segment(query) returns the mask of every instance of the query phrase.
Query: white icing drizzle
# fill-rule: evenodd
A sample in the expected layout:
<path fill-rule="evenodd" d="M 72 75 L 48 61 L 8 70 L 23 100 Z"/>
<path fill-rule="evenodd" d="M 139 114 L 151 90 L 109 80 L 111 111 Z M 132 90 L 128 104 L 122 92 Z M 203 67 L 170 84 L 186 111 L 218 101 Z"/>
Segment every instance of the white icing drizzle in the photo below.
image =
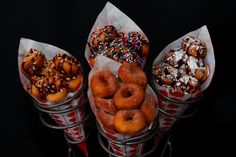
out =
<path fill-rule="evenodd" d="M 190 56 L 187 62 L 187 64 L 191 70 L 195 71 L 198 67 L 197 62 L 198 64 L 198 59 L 194 57 Z"/>

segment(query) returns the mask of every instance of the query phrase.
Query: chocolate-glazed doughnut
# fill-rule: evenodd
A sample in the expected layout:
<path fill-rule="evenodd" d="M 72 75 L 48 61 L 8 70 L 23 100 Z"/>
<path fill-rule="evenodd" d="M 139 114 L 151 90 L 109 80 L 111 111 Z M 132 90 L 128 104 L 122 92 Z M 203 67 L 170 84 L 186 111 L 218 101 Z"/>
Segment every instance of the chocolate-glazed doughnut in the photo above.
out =
<path fill-rule="evenodd" d="M 44 65 L 45 59 L 45 57 L 43 53 L 35 49 L 30 49 L 26 56 L 24 57 L 21 65 L 22 67 L 22 69 L 24 73 L 27 77 L 29 77 L 36 74 L 40 72 Z"/>
<path fill-rule="evenodd" d="M 186 51 L 189 55 L 194 57 L 201 58 L 205 57 L 207 53 L 207 49 L 205 43 L 204 43 L 198 39 L 191 36 L 189 36 L 184 39 L 183 40 L 181 44 L 182 49 Z"/>

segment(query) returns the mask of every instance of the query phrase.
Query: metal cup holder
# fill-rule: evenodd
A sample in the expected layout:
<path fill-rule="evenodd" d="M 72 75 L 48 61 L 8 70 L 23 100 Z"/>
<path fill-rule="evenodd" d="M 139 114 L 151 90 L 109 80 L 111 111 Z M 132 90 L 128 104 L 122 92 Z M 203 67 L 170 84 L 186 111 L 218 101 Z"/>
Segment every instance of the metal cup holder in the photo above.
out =
<path fill-rule="evenodd" d="M 203 98 L 203 95 L 201 95 L 195 98 L 184 101 L 182 101 L 175 99 L 169 97 L 162 94 L 157 88 L 157 83 L 154 79 L 151 72 L 149 72 L 149 82 L 150 82 L 152 87 L 157 95 L 161 97 L 164 101 L 166 101 L 176 104 L 180 104 L 185 105 L 192 104 L 197 102 Z M 176 115 L 168 112 L 160 108 L 159 109 L 159 110 L 161 113 L 166 115 L 167 116 L 173 117 L 178 119 L 182 119 L 191 117 L 195 115 L 198 112 L 198 108 L 197 108 L 190 113 L 185 113 L 181 115 Z"/>
<path fill-rule="evenodd" d="M 68 136 L 66 132 L 64 132 L 64 137 L 67 142 L 68 148 L 68 157 L 70 157 L 75 156 L 71 144 L 78 144 L 87 140 L 88 137 L 90 132 L 89 127 L 88 128 L 89 123 L 88 123 L 91 116 L 91 112 L 87 110 L 90 109 L 84 105 L 88 103 L 88 101 L 84 92 L 85 84 L 86 86 L 85 80 L 80 90 L 73 95 L 73 96 L 66 100 L 60 103 L 53 105 L 47 105 L 39 103 L 38 101 L 33 98 L 32 98 L 34 106 L 38 109 L 40 121 L 47 127 L 49 128 L 63 130 L 76 128 L 76 127 L 84 129 L 84 131 L 83 138 L 76 140 L 75 140 Z M 73 112 L 77 114 L 74 116 L 78 116 L 77 111 L 81 110 L 79 109 L 84 110 L 85 114 L 80 118 L 82 119 L 77 121 L 69 123 L 66 125 L 52 124 L 50 119 L 47 118 L 51 116 L 52 115 L 65 115 Z"/>

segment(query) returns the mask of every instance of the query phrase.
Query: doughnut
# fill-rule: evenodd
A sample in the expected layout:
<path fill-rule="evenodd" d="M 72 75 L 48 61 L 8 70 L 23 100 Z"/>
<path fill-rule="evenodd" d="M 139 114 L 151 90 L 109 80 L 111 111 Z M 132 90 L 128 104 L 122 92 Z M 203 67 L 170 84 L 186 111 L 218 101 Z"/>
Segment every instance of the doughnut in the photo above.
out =
<path fill-rule="evenodd" d="M 114 121 L 113 123 L 114 119 L 114 115 L 112 115 L 108 113 L 107 113 L 101 109 L 98 109 L 97 112 L 97 116 L 104 128 L 108 129 L 109 130 L 114 131 Z"/>
<path fill-rule="evenodd" d="M 155 65 L 152 70 L 153 75 L 157 78 L 160 84 L 169 85 L 173 84 L 175 81 L 178 75 L 178 70 L 172 66 L 166 63 L 161 63 L 156 65 Z"/>
<path fill-rule="evenodd" d="M 149 95 L 147 94 L 143 103 L 140 109 L 141 111 L 144 115 L 146 119 L 147 123 L 150 123 L 154 121 L 156 117 L 158 109 L 157 111 L 155 101 L 152 95 Z"/>
<path fill-rule="evenodd" d="M 69 83 L 68 82 L 68 87 L 69 91 L 70 91 L 74 92 L 80 88 L 82 83 L 82 79 L 81 75 L 78 75 L 78 76 L 71 78 L 73 79 L 68 79 Z"/>
<path fill-rule="evenodd" d="M 140 34 L 137 32 L 130 32 L 128 33 L 127 42 L 130 43 L 135 50 L 136 51 L 138 52 L 141 57 L 147 57 L 149 53 L 149 45 L 148 41 L 144 40 L 144 37 Z"/>
<path fill-rule="evenodd" d="M 124 134 L 134 134 L 139 132 L 144 129 L 144 128 L 146 124 L 145 118 L 143 114 L 140 110 L 136 109 L 132 110 L 120 110 L 115 114 L 114 119 L 114 127 L 117 132 Z"/>
<path fill-rule="evenodd" d="M 107 25 L 102 28 L 99 28 L 94 31 L 91 36 L 92 40 L 92 45 L 94 48 L 98 48 L 98 47 L 106 42 L 110 41 L 115 39 L 117 35 L 117 32 L 114 26 L 110 25 Z"/>
<path fill-rule="evenodd" d="M 186 52 L 182 49 L 179 49 L 175 50 L 170 50 L 169 52 L 165 53 L 165 57 L 164 58 L 165 62 L 174 67 L 179 67 L 177 66 L 181 65 L 187 61 L 188 57 L 186 54 Z"/>
<path fill-rule="evenodd" d="M 67 97 L 67 93 L 68 93 L 66 88 L 62 88 L 61 90 L 56 92 L 57 93 L 51 93 L 46 96 L 47 101 L 54 103 L 58 103 L 65 99 L 66 95 Z"/>
<path fill-rule="evenodd" d="M 138 65 L 137 63 L 128 63 L 124 62 L 121 66 L 118 71 L 118 77 L 125 83 L 134 83 L 139 85 L 143 87 L 144 88 L 146 88 L 147 82 L 147 77 L 146 75 Z"/>
<path fill-rule="evenodd" d="M 55 75 L 49 75 L 47 76 L 42 76 L 40 77 L 36 76 L 32 76 L 31 79 L 31 94 L 37 98 L 44 101 L 46 100 L 52 102 L 58 102 L 64 99 L 65 98 L 67 93 L 66 84 L 63 80 L 63 79 Z M 51 95 L 48 97 L 46 96 Z M 60 98 L 57 100 L 55 99 Z M 57 95 L 54 95 L 55 94 Z"/>
<path fill-rule="evenodd" d="M 116 91 L 118 87 L 118 80 L 110 71 L 106 70 L 102 70 L 97 72 L 92 76 L 90 84 L 93 95 L 99 97 L 109 97 L 113 95 Z"/>
<path fill-rule="evenodd" d="M 207 67 L 202 59 L 203 58 L 198 59 L 191 56 L 190 56 L 187 62 L 188 74 L 195 77 L 196 79 L 197 77 L 197 80 L 201 81 L 205 81 L 209 74 L 209 70 L 208 67 Z"/>
<path fill-rule="evenodd" d="M 44 65 L 45 59 L 45 57 L 43 53 L 35 49 L 30 49 L 26 56 L 24 57 L 21 65 L 22 67 L 23 73 L 28 77 L 29 77 L 36 74 L 40 72 Z"/>
<path fill-rule="evenodd" d="M 136 84 L 132 83 L 128 83 L 126 84 L 125 84 L 116 91 L 113 97 L 114 103 L 118 110 L 119 109 L 126 109 L 126 110 L 138 108 L 140 107 L 144 99 L 145 93 L 144 89 L 140 86 Z"/>
<path fill-rule="evenodd" d="M 117 110 L 114 104 L 113 105 L 113 101 L 110 97 L 110 99 L 107 99 L 99 97 L 95 97 L 94 99 L 95 103 L 96 106 L 101 109 L 110 114 L 114 114 L 113 115 L 117 112 Z"/>
<path fill-rule="evenodd" d="M 189 55 L 194 57 L 201 58 L 205 57 L 207 54 L 207 49 L 205 43 L 204 43 L 198 39 L 191 36 L 189 36 L 184 39 L 183 40 L 181 44 L 181 46 Z"/>
<path fill-rule="evenodd" d="M 55 64 L 55 69 L 62 73 L 62 74 L 66 74 L 64 75 L 71 77 L 79 75 L 81 73 L 80 66 L 79 68 L 80 64 L 73 58 L 68 56 L 69 55 L 59 53 L 53 58 L 54 66 Z"/>
<path fill-rule="evenodd" d="M 35 98 L 40 99 L 41 99 L 40 91 L 39 90 L 35 85 L 31 85 L 31 91 L 30 92 Z"/>

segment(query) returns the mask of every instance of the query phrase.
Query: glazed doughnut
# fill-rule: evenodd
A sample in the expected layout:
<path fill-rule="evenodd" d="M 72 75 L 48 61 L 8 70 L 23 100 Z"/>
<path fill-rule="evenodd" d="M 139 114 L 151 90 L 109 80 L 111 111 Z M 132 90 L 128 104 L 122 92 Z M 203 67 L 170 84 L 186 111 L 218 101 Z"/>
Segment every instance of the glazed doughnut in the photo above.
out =
<path fill-rule="evenodd" d="M 118 71 L 118 75 L 121 80 L 125 83 L 134 83 L 139 85 L 143 87 L 144 88 L 146 88 L 147 82 L 147 77 L 146 75 L 138 65 L 137 63 L 128 63 L 124 62 L 121 66 Z"/>
<path fill-rule="evenodd" d="M 198 39 L 195 38 L 191 36 L 186 37 L 183 41 L 182 40 L 181 46 L 189 55 L 194 57 L 201 58 L 205 57 L 207 54 L 207 49 L 205 43 L 204 43 Z"/>
<path fill-rule="evenodd" d="M 138 108 L 140 107 L 144 99 L 145 93 L 144 89 L 140 86 L 136 84 L 132 83 L 128 83 L 126 84 L 125 84 L 117 90 L 113 98 L 115 106 L 118 108 L 116 109 L 126 109 L 126 110 Z"/>
<path fill-rule="evenodd" d="M 79 68 L 80 64 L 73 58 L 68 56 L 69 55 L 59 53 L 53 58 L 54 66 L 55 64 L 55 69 L 69 77 L 71 77 L 79 75 L 81 73 L 80 66 Z"/>
<path fill-rule="evenodd" d="M 71 79 L 67 79 L 69 80 L 68 87 L 69 91 L 70 91 L 74 92 L 80 88 L 82 83 L 82 79 L 81 75 L 77 75 L 79 76 L 74 77 L 70 80 Z"/>
<path fill-rule="evenodd" d="M 144 37 L 144 35 L 142 35 L 137 32 L 127 32 L 127 34 L 123 32 L 118 32 L 114 26 L 110 25 L 104 25 L 106 26 L 100 28 L 96 28 L 91 34 L 89 43 L 89 47 L 91 52 L 91 54 L 88 59 L 91 66 L 95 65 L 94 64 L 94 59 L 98 55 L 102 55 L 110 58 L 116 61 L 121 63 L 126 62 L 130 63 L 135 62 L 140 65 L 145 61 L 147 56 L 148 56 L 150 50 L 149 45 L 150 45 L 148 41 Z"/>
<path fill-rule="evenodd" d="M 158 83 L 166 85 L 170 85 L 173 84 L 176 79 L 178 75 L 178 70 L 172 66 L 168 64 L 164 63 L 159 63 L 161 64 L 157 64 L 153 66 L 152 72 L 154 76 L 155 77 L 157 78 L 159 82 Z"/>
<path fill-rule="evenodd" d="M 97 112 L 97 116 L 101 123 L 102 123 L 103 127 L 109 130 L 114 131 L 114 121 L 113 123 L 114 119 L 114 115 L 112 115 L 108 113 L 107 113 L 101 109 L 98 109 Z"/>
<path fill-rule="evenodd" d="M 99 28 L 94 31 L 91 36 L 92 40 L 92 45 L 96 50 L 99 46 L 100 45 L 104 43 L 115 39 L 117 35 L 117 32 L 114 26 L 110 25 L 107 25 L 102 28 Z"/>
<path fill-rule="evenodd" d="M 109 97 L 113 95 L 116 91 L 118 87 L 118 80 L 115 76 L 114 74 L 107 70 L 102 70 L 97 72 L 92 76 L 90 84 L 93 95 L 99 97 Z"/>
<path fill-rule="evenodd" d="M 128 134 L 134 134 L 139 132 L 144 129 L 146 121 L 145 122 L 145 118 L 143 114 L 140 110 L 136 109 L 132 110 L 120 110 L 115 114 L 114 119 L 114 126 L 115 130 L 119 132 L 119 133 Z"/>
<path fill-rule="evenodd" d="M 101 109 L 110 114 L 113 114 L 114 115 L 117 111 L 116 107 L 114 106 L 113 101 L 112 99 L 107 99 L 99 97 L 95 97 L 94 99 L 95 103 L 96 106 Z"/>
<path fill-rule="evenodd" d="M 56 103 L 60 102 L 65 99 L 66 95 L 67 97 L 67 93 L 68 93 L 66 88 L 62 88 L 61 90 L 56 92 L 57 93 L 51 93 L 46 96 L 47 101 L 54 103 Z"/>
<path fill-rule="evenodd" d="M 29 77 L 36 74 L 40 72 L 44 65 L 45 59 L 45 57 L 43 53 L 39 51 L 38 51 L 35 49 L 30 49 L 30 50 L 27 54 L 23 59 L 22 64 L 22 69 L 24 73 L 27 77 Z"/>
<path fill-rule="evenodd" d="M 129 32 L 128 34 L 127 41 L 128 43 L 132 45 L 132 46 L 135 50 L 136 51 L 138 52 L 141 57 L 147 57 L 149 53 L 149 45 L 148 41 L 144 40 L 144 38 L 140 33 L 136 32 Z"/>
<path fill-rule="evenodd" d="M 146 119 L 147 123 L 150 123 L 154 121 L 157 115 L 158 108 L 157 110 L 156 106 L 155 101 L 152 95 L 146 95 L 145 99 L 140 109 L 141 111 L 144 115 Z"/>

